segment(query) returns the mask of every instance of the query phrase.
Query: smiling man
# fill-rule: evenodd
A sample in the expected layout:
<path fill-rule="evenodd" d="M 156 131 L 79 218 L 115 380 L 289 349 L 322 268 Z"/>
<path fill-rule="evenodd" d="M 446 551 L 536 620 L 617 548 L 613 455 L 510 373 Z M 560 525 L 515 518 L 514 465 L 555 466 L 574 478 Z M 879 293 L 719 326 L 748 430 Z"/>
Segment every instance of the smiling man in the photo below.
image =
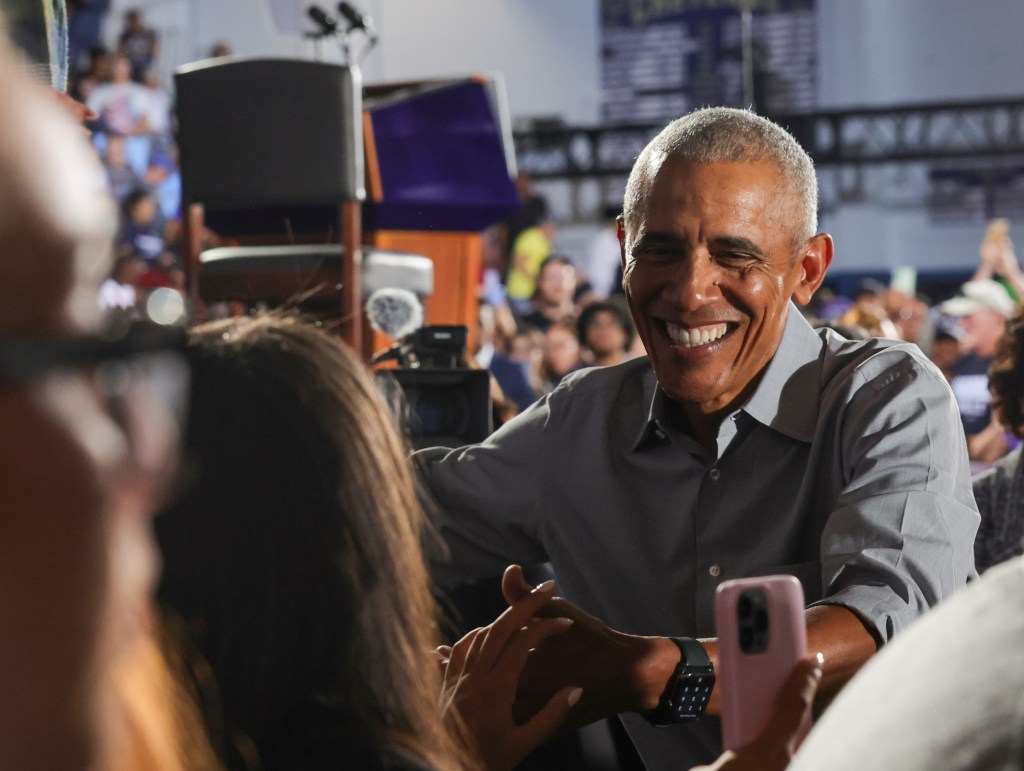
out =
<path fill-rule="evenodd" d="M 832 239 L 826 234 L 814 235 L 814 219 L 808 216 L 807 202 L 787 183 L 777 166 L 767 160 L 695 162 L 662 150 L 651 150 L 637 164 L 620 238 L 624 251 L 624 281 L 629 305 L 663 391 L 678 404 L 695 438 L 712 450 L 720 420 L 752 394 L 783 336 L 791 298 L 805 305 L 822 280 L 832 258 Z"/>
<path fill-rule="evenodd" d="M 640 155 L 629 178 L 619 230 L 626 296 L 649 359 L 580 372 L 480 445 L 450 451 L 428 450 L 420 454 L 452 557 L 436 566 L 442 582 L 494 574 L 507 562 L 552 562 L 564 596 L 596 619 L 563 606 L 579 623 L 536 651 L 519 687 L 524 707 L 568 683 L 584 687 L 576 720 L 624 711 L 623 720 L 648 768 L 686 768 L 718 753 L 718 691 L 712 692 L 706 716 L 673 714 L 669 707 L 681 688 L 718 661 L 712 605 L 716 587 L 725 579 L 780 573 L 794 574 L 805 587 L 809 649 L 826 657 L 821 692 L 827 699 L 890 637 L 961 585 L 973 571 L 972 545 L 978 522 L 957 410 L 945 379 L 915 346 L 875 339 L 855 342 L 810 327 L 792 303 L 807 304 L 833 260 L 832 238 L 817 231 L 817 186 L 811 160 L 788 133 L 748 111 L 715 108 L 697 111 L 670 124 Z M 522 590 L 514 571 L 505 588 L 512 597 Z"/>

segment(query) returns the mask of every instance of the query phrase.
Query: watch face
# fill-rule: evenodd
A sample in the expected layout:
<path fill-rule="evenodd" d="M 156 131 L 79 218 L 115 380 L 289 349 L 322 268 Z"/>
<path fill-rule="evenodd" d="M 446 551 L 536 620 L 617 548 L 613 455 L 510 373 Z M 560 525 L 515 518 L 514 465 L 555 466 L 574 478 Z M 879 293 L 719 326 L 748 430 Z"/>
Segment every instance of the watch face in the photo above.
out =
<path fill-rule="evenodd" d="M 697 718 L 703 715 L 709 700 L 715 681 L 712 675 L 689 674 L 681 679 L 676 692 L 677 698 L 674 702 L 673 710 L 677 719 Z"/>

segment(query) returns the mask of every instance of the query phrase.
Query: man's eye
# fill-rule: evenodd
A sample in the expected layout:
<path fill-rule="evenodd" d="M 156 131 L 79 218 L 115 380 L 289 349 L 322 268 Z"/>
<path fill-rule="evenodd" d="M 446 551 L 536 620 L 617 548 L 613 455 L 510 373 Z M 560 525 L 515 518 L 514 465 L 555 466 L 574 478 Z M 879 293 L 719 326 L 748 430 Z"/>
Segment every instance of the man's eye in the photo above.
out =
<path fill-rule="evenodd" d="M 731 265 L 746 264 L 753 262 L 755 258 L 751 254 L 736 252 L 723 252 L 715 255 L 716 259 L 723 264 Z"/>
<path fill-rule="evenodd" d="M 635 258 L 643 260 L 660 261 L 675 259 L 678 255 L 678 251 L 665 247 L 647 247 L 634 250 L 633 254 Z"/>

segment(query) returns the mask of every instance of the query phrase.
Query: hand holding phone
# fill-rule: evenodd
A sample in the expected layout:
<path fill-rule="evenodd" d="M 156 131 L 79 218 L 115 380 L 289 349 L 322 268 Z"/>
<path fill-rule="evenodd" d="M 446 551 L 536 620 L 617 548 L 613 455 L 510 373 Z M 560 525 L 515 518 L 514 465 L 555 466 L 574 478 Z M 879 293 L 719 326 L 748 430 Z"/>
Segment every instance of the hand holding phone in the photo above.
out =
<path fill-rule="evenodd" d="M 806 654 L 806 627 L 804 617 L 804 597 L 801 584 L 794 576 L 781 575 L 725 581 L 716 590 L 715 609 L 719 662 L 716 677 L 721 696 L 723 745 L 726 750 L 734 750 L 753 741 L 768 723 L 781 688 L 797 664 Z M 802 738 L 810 726 L 808 720 L 797 739 Z"/>

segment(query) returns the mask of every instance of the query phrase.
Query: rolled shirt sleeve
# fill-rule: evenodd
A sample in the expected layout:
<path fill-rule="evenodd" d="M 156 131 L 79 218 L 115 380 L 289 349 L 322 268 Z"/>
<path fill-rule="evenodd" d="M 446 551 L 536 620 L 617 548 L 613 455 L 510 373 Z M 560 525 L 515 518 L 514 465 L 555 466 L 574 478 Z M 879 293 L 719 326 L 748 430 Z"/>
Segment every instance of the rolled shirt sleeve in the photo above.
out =
<path fill-rule="evenodd" d="M 837 411 L 837 469 L 842 484 L 835 508 L 825 525 L 821 541 L 823 598 L 818 604 L 838 604 L 850 608 L 872 628 L 881 643 L 974 576 L 973 541 L 980 521 L 969 486 L 969 464 L 956 406 L 945 380 L 925 361 L 890 348 L 863 362 L 849 382 L 845 407 Z"/>

